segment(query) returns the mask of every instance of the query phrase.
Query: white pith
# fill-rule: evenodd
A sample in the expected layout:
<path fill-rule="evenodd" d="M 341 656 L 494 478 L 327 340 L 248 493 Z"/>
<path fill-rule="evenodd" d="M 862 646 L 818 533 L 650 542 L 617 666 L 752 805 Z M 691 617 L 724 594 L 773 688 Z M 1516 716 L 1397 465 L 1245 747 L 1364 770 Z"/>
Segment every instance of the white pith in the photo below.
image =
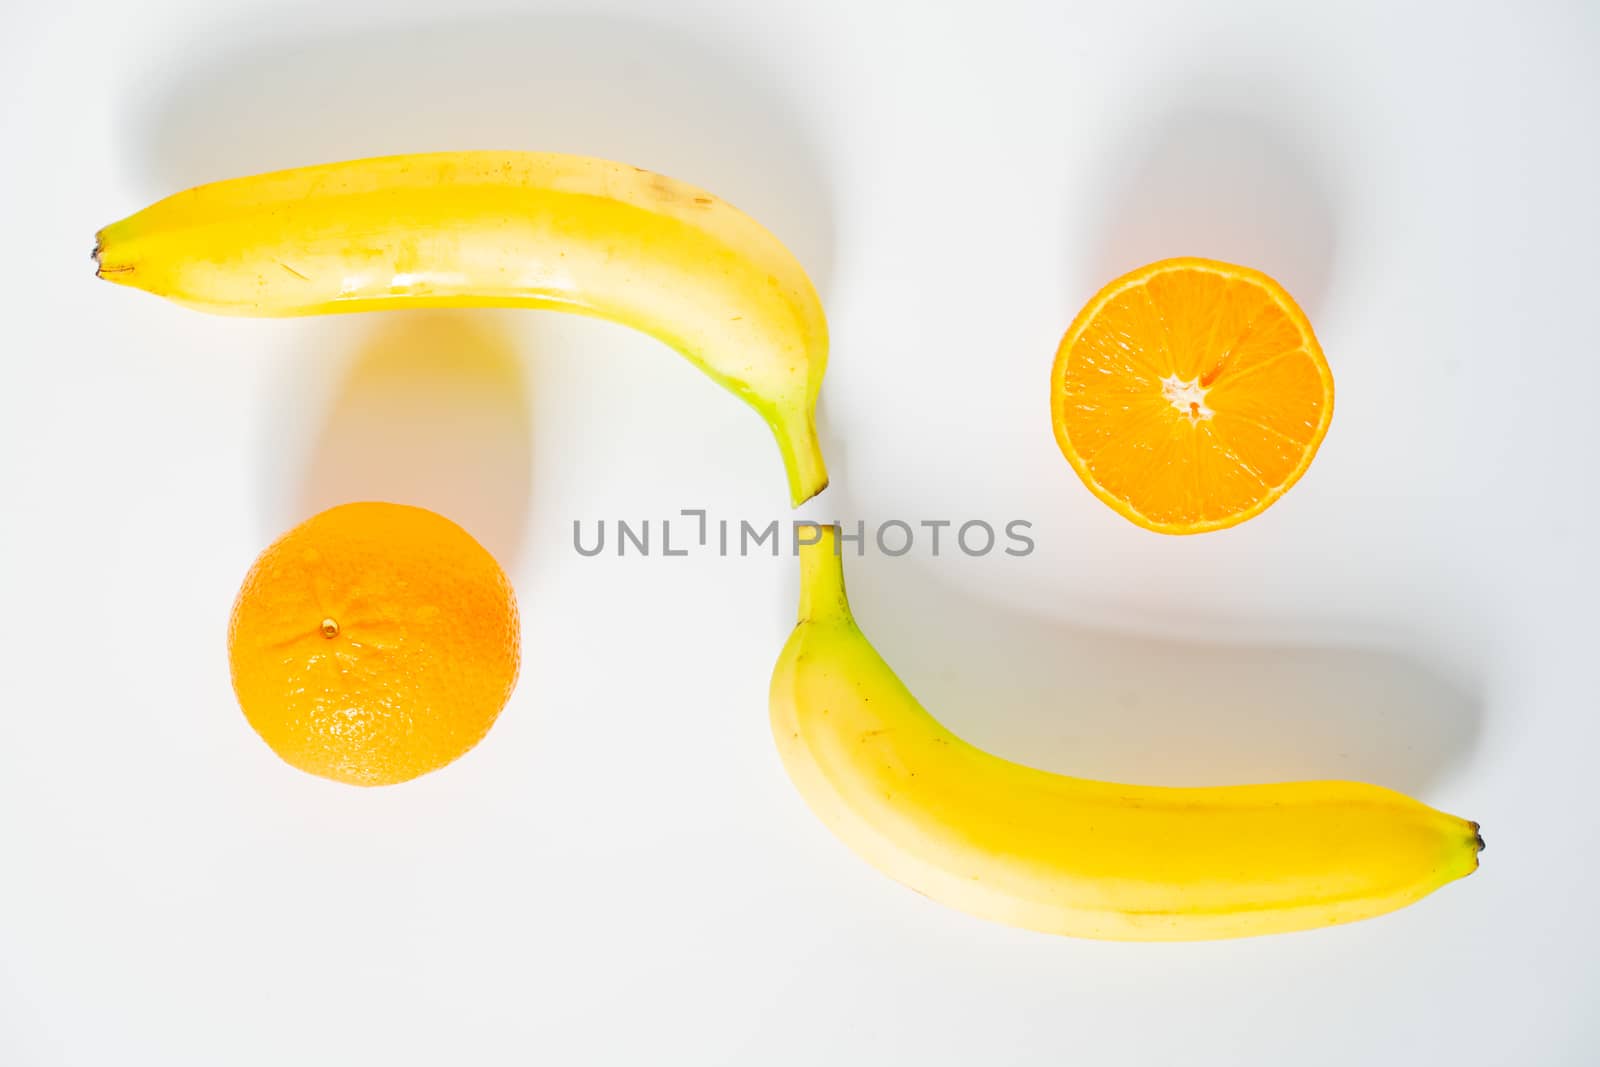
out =
<path fill-rule="evenodd" d="M 1201 385 L 1198 379 L 1183 380 L 1173 374 L 1162 380 L 1163 395 L 1170 403 L 1193 422 L 1211 418 L 1214 413 L 1205 403 L 1207 388 Z"/>

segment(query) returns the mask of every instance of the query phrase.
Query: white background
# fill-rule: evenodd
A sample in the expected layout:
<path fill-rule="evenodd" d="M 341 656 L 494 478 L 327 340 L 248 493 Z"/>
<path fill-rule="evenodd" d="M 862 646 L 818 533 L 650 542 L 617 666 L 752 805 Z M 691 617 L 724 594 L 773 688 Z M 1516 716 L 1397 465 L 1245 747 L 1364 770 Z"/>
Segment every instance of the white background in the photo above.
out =
<path fill-rule="evenodd" d="M 1599 958 L 1594 559 L 1600 9 L 1591 4 L 982 3 L 625 3 L 467 13 L 456 3 L 142 2 L 13 6 L 0 39 L 0 290 L 5 300 L 0 400 L 0 1064 L 1205 1064 L 1594 1063 Z M 87 255 L 95 228 L 198 181 L 366 154 L 468 147 L 547 149 L 616 157 L 705 185 L 768 223 L 814 272 L 834 330 L 823 416 L 835 486 L 806 513 L 851 519 L 1030 519 L 1039 548 L 1030 558 L 868 557 L 848 565 L 862 625 L 936 714 L 989 749 L 1057 770 L 1171 784 L 1329 775 L 1376 780 L 1483 823 L 1489 846 L 1481 872 L 1394 916 L 1316 933 L 1198 945 L 1117 945 L 1055 939 L 969 920 L 883 879 L 830 838 L 785 780 L 767 733 L 766 678 L 793 616 L 792 559 L 577 557 L 571 522 L 666 517 L 687 506 L 760 522 L 785 513 L 779 457 L 758 419 L 656 343 L 604 324 L 527 312 L 263 322 L 209 318 L 94 281 Z M 273 758 L 233 706 L 223 641 L 230 600 L 256 552 L 301 517 L 337 501 L 375 496 L 431 505 L 470 527 L 508 566 L 525 611 L 525 671 L 515 697 L 484 744 L 448 769 L 400 788 L 360 791 L 300 775 Z M 1172 540 L 1132 528 L 1084 491 L 1051 441 L 1046 381 L 1057 337 L 1097 285 L 1142 261 L 1182 253 L 1238 259 L 1278 275 L 1312 315 L 1339 384 L 1332 431 L 1306 479 L 1264 517 L 1226 533 Z"/>

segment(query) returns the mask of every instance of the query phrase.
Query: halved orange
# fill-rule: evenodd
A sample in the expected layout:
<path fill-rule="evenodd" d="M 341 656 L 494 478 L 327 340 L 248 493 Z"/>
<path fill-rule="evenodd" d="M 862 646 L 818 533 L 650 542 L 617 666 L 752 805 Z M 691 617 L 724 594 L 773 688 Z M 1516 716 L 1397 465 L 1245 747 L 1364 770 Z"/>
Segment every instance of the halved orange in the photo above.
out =
<path fill-rule="evenodd" d="M 1335 399 L 1332 375 L 1306 316 L 1283 287 L 1260 271 L 1196 257 L 1155 262 L 1118 278 L 1100 291 L 1079 314 L 1059 345 L 1052 376 L 1052 418 L 1059 447 L 1090 491 L 1137 525 L 1168 534 L 1187 534 L 1227 528 L 1255 516 L 1279 499 L 1305 473 L 1328 429 Z"/>

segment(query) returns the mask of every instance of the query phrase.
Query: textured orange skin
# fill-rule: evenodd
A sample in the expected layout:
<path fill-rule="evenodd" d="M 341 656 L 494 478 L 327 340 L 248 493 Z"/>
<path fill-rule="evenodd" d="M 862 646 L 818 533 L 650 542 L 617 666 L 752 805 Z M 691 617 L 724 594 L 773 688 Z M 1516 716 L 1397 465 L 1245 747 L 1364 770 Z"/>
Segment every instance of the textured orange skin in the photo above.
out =
<path fill-rule="evenodd" d="M 1166 534 L 1192 534 L 1227 528 L 1254 517 L 1282 497 L 1307 470 L 1330 426 L 1334 399 L 1333 376 L 1306 316 L 1283 287 L 1260 271 L 1218 261 L 1189 257 L 1157 261 L 1112 281 L 1088 302 L 1062 338 L 1051 375 L 1052 423 L 1058 446 L 1086 486 L 1110 507 L 1137 525 Z M 1162 372 L 1205 384 L 1208 402 L 1219 409 L 1194 432 L 1152 385 Z M 1116 313 L 1136 292 L 1149 309 L 1143 318 Z M 1123 462 L 1110 465 L 1116 480 L 1096 468 L 1096 458 L 1115 452 Z M 1229 362 L 1235 347 L 1256 346 L 1244 368 Z M 1216 300 L 1218 284 L 1226 286 L 1226 299 Z"/>
<path fill-rule="evenodd" d="M 329 509 L 294 528 L 264 551 L 248 573 L 233 608 L 228 637 L 233 687 L 248 722 L 287 763 L 312 774 L 356 785 L 391 785 L 436 770 L 466 753 L 488 732 L 513 690 L 520 665 L 520 627 L 514 593 L 498 562 L 459 526 L 428 510 L 387 503 L 352 503 Z M 338 631 L 330 638 L 323 629 L 330 619 Z"/>

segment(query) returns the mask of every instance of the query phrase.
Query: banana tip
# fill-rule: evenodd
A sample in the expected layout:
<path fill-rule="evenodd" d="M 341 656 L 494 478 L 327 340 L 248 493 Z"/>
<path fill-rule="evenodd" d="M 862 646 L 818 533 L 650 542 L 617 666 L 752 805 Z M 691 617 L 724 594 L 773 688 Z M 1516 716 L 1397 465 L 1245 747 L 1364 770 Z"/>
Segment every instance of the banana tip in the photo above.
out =
<path fill-rule="evenodd" d="M 109 275 L 126 273 L 134 270 L 133 264 L 107 266 L 104 257 L 104 248 L 103 231 L 96 233 L 95 243 L 91 253 L 91 259 L 95 264 L 96 277 L 105 278 Z"/>
<path fill-rule="evenodd" d="M 1486 844 L 1482 834 L 1480 824 L 1474 821 L 1470 823 L 1474 836 L 1474 844 L 1476 852 L 1480 854 L 1486 849 Z"/>
<path fill-rule="evenodd" d="M 817 496 L 829 487 L 829 480 L 825 475 L 820 481 L 804 489 L 797 490 L 791 494 L 791 507 L 798 507 Z"/>

